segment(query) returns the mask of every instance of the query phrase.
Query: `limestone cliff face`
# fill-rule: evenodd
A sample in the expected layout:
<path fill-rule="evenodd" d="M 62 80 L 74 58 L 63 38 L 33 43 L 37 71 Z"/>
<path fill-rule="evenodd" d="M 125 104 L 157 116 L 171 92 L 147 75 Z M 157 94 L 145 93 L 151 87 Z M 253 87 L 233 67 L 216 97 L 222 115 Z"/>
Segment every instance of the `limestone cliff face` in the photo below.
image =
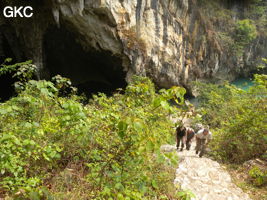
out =
<path fill-rule="evenodd" d="M 76 38 L 80 45 L 86 50 L 109 51 L 114 57 L 119 57 L 122 61 L 123 70 L 127 73 L 126 78 L 128 81 L 133 74 L 146 75 L 152 78 L 157 85 L 161 87 L 169 87 L 173 85 L 182 85 L 189 88 L 190 82 L 194 80 L 206 80 L 210 81 L 231 80 L 241 75 L 246 75 L 256 66 L 255 62 L 266 55 L 266 40 L 262 37 L 258 37 L 246 50 L 245 54 L 238 57 L 230 54 L 218 39 L 215 30 L 223 29 L 224 24 L 209 21 L 199 7 L 196 0 L 57 0 L 40 6 L 36 6 L 35 12 L 37 11 L 34 18 L 30 19 L 23 19 L 20 24 L 19 19 L 13 20 L 7 20 L 2 18 L 2 24 L 7 24 L 15 29 L 26 57 L 32 59 L 38 65 L 41 77 L 46 67 L 45 59 L 46 53 L 43 47 L 43 38 L 47 30 L 52 26 L 64 27 L 71 32 L 76 33 Z M 53 43 L 57 41 L 49 41 Z"/>

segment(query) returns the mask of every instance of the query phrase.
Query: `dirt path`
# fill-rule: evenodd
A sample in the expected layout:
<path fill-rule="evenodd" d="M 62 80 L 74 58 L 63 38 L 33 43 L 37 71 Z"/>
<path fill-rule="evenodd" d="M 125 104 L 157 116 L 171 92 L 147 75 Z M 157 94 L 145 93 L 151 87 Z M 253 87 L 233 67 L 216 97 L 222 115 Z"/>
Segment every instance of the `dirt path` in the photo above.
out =
<path fill-rule="evenodd" d="M 176 177 L 173 184 L 179 184 L 183 190 L 189 190 L 197 196 L 192 200 L 251 200 L 248 195 L 245 193 L 231 181 L 231 178 L 228 172 L 221 167 L 219 163 L 210 159 L 205 157 L 199 158 L 195 153 L 193 144 L 190 151 L 185 150 L 182 152 L 179 151 L 178 154 L 180 158 L 179 166 L 176 172 Z M 163 151 L 171 151 L 175 149 L 175 146 L 166 145 L 165 147 L 161 147 Z"/>

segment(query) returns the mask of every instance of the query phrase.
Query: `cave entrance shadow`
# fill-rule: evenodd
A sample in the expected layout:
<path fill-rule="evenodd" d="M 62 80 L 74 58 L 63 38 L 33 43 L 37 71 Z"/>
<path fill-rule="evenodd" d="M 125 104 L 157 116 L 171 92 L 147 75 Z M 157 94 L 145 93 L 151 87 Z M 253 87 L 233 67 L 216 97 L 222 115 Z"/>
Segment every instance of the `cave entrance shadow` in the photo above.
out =
<path fill-rule="evenodd" d="M 81 37 L 71 32 L 64 27 L 59 28 L 53 27 L 48 29 L 44 37 L 45 68 L 48 69 L 48 73 L 50 78 L 58 74 L 64 77 L 70 78 L 74 86 L 78 88 L 78 94 L 84 93 L 89 99 L 94 94 L 101 92 L 111 96 L 118 88 L 125 88 L 127 84 L 125 80 L 126 74 L 123 69 L 122 62 L 120 58 L 113 55 L 108 51 L 99 51 L 92 49 L 86 50 L 75 40 Z"/>
<path fill-rule="evenodd" d="M 22 59 L 19 54 L 22 53 L 19 44 L 18 39 L 15 33 L 15 31 L 11 26 L 1 25 L 0 28 L 0 65 L 4 64 L 11 65 L 21 61 Z M 14 83 L 19 80 L 13 78 L 13 76 L 15 72 L 7 72 L 7 73 L 0 75 L 0 102 L 2 102 L 6 101 L 12 97 L 16 95 L 16 93 L 14 87 Z M 11 58 L 12 62 L 5 63 L 5 58 Z"/>

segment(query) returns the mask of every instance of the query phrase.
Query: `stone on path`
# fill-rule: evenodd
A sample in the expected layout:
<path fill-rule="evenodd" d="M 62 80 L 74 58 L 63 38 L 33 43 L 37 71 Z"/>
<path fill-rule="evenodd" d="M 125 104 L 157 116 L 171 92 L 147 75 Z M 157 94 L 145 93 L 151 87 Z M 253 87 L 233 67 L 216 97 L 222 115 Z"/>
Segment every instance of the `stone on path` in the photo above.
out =
<path fill-rule="evenodd" d="M 162 145 L 160 149 L 162 152 L 171 152 L 176 150 L 176 147 L 172 145 L 166 144 L 167 145 Z"/>
<path fill-rule="evenodd" d="M 176 172 L 176 177 L 173 183 L 180 185 L 182 190 L 189 190 L 197 196 L 192 200 L 251 200 L 248 194 L 245 193 L 238 187 L 233 183 L 230 176 L 228 172 L 221 167 L 219 163 L 208 158 L 203 157 L 199 158 L 195 153 L 194 148 L 193 144 L 190 151 L 185 150 L 181 152 L 178 151 L 179 158 L 180 156 L 179 166 Z M 174 145 L 173 148 L 165 146 L 166 149 L 170 150 L 176 147 Z"/>

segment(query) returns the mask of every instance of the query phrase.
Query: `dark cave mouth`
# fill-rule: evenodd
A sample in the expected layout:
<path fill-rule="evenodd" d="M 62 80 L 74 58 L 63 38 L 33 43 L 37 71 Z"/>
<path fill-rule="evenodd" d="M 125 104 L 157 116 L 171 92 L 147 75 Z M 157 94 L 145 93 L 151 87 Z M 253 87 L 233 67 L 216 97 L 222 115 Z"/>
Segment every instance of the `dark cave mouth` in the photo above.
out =
<path fill-rule="evenodd" d="M 108 51 L 98 51 L 94 49 L 86 50 L 75 40 L 80 37 L 69 31 L 63 27 L 59 28 L 53 27 L 48 29 L 44 37 L 45 68 L 47 69 L 50 78 L 58 74 L 71 80 L 73 85 L 78 88 L 78 95 L 83 93 L 89 98 L 93 95 L 99 92 L 104 93 L 109 96 L 113 94 L 119 88 L 124 88 L 128 85 L 125 79 L 126 73 L 123 69 L 121 58 L 113 55 Z"/>
<path fill-rule="evenodd" d="M 8 39 L 6 35 L 1 32 L 1 28 L 2 30 L 4 28 L 0 26 L 0 65 L 4 64 L 11 65 L 16 63 L 19 62 L 18 58 L 16 58 L 16 56 L 12 47 L 12 45 Z M 9 99 L 16 94 L 15 92 L 14 83 L 19 80 L 13 78 L 14 72 L 7 72 L 7 73 L 0 75 L 0 86 L 1 84 L 0 91 L 0 102 L 3 102 Z M 5 63 L 5 59 L 7 58 L 11 58 L 12 60 L 11 62 Z M 12 38 L 15 43 L 17 38 L 13 37 L 15 38 Z M 14 35 L 9 35 L 7 36 L 11 37 Z"/>

